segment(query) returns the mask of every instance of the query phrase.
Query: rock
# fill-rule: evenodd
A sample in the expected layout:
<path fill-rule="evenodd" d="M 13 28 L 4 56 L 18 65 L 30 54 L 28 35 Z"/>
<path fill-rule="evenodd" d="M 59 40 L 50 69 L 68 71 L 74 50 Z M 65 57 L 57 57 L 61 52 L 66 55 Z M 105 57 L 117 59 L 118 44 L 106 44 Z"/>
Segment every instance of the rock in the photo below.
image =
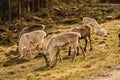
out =
<path fill-rule="evenodd" d="M 105 44 L 107 42 L 103 41 L 100 41 L 99 44 Z"/>
<path fill-rule="evenodd" d="M 99 44 L 99 47 L 103 47 L 107 45 L 105 41 L 101 41 L 97 44 Z"/>
<path fill-rule="evenodd" d="M 105 17 L 107 18 L 105 19 L 109 20 L 113 20 L 114 18 L 114 17 L 110 15 Z"/>

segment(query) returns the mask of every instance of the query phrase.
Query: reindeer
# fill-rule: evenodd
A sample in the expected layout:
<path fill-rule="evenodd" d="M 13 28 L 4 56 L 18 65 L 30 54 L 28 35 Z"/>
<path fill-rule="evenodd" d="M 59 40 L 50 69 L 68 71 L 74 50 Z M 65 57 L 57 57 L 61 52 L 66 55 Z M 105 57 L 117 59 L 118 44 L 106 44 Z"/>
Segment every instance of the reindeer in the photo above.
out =
<path fill-rule="evenodd" d="M 106 36 L 107 35 L 107 31 L 103 28 L 101 28 L 101 27 L 97 22 L 95 19 L 87 17 L 84 17 L 83 20 L 83 24 L 87 24 L 92 25 L 90 26 L 94 28 L 92 29 L 96 29 L 97 33 L 97 35 L 102 36 Z"/>
<path fill-rule="evenodd" d="M 37 31 L 33 31 L 28 33 L 24 33 L 21 37 L 19 41 L 19 45 L 18 50 L 20 54 L 20 58 L 22 58 L 24 55 L 24 53 L 23 53 L 25 49 L 29 49 L 30 52 L 29 52 L 32 59 L 33 57 L 31 53 L 31 46 L 33 43 L 36 44 L 34 43 L 38 44 L 39 50 L 39 52 L 41 48 L 44 48 L 44 38 L 46 35 L 46 33 L 42 30 L 35 30 Z"/>
<path fill-rule="evenodd" d="M 97 31 L 97 35 L 103 36 L 107 35 L 107 31 L 99 26 L 97 22 L 96 21 L 96 20 L 89 18 L 85 17 L 87 18 L 83 18 L 83 22 L 87 24 L 84 24 L 77 28 L 74 28 L 70 31 L 75 32 L 77 32 L 81 34 L 81 38 L 78 39 L 84 39 L 85 41 L 85 45 L 84 50 L 86 53 L 86 49 L 88 41 L 87 38 L 89 39 L 90 45 L 90 51 L 92 51 L 91 37 L 91 29 L 92 27 L 96 29 Z M 68 54 L 70 57 L 71 52 L 70 54 L 71 50 L 71 47 L 69 47 L 69 51 Z M 77 55 L 79 55 L 78 53 Z"/>
<path fill-rule="evenodd" d="M 85 54 L 81 45 L 78 44 L 78 38 L 82 37 L 80 36 L 82 35 L 76 32 L 67 32 L 69 33 L 62 34 L 51 38 L 48 43 L 46 49 L 45 57 L 47 66 L 49 66 L 51 61 L 52 61 L 54 56 L 56 55 L 56 63 L 57 61 L 58 56 L 59 56 L 62 63 L 62 59 L 60 55 L 60 51 L 62 47 L 68 47 L 66 46 L 70 47 L 69 46 L 74 49 L 74 55 L 72 59 L 74 61 L 75 61 L 75 57 L 77 53 L 78 48 L 80 47 L 83 53 L 83 54 L 85 58 Z"/>
<path fill-rule="evenodd" d="M 84 25 L 86 24 L 82 25 L 81 26 L 77 28 L 73 28 L 70 32 L 79 32 L 77 33 L 81 34 L 81 36 L 78 41 L 80 41 L 80 39 L 84 39 L 85 41 L 85 45 L 84 50 L 86 53 L 86 49 L 88 41 L 87 38 L 89 39 L 90 43 L 90 51 L 92 51 L 91 39 L 90 28 L 92 26 L 88 25 Z M 69 51 L 68 55 L 70 56 L 71 52 L 71 47 L 69 47 Z M 78 53 L 77 55 L 79 55 Z"/>
<path fill-rule="evenodd" d="M 45 26 L 40 24 L 37 24 L 33 25 L 29 27 L 23 28 L 20 33 L 19 37 L 17 41 L 17 46 L 18 46 L 19 45 L 19 41 L 21 37 L 23 34 L 31 32 L 37 30 L 45 30 Z M 18 47 L 17 47 L 17 51 L 18 51 Z"/>

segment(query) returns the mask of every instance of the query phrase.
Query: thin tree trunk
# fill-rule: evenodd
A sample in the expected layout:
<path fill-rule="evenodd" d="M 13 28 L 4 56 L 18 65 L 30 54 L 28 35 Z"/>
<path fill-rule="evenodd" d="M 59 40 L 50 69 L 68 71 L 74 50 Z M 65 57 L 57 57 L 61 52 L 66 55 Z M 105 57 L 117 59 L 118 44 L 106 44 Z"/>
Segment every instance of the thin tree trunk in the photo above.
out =
<path fill-rule="evenodd" d="M 8 2 L 8 9 L 9 7 L 8 14 L 8 18 L 10 22 L 11 19 L 11 5 L 10 0 Z"/>
<path fill-rule="evenodd" d="M 30 13 L 30 9 L 29 0 L 27 0 L 27 12 Z"/>
<path fill-rule="evenodd" d="M 5 0 L 2 0 L 2 19 L 3 21 L 7 20 L 7 15 L 6 17 L 7 13 L 6 15 L 7 11 L 6 4 L 7 4 Z"/>
<path fill-rule="evenodd" d="M 0 8 L 0 21 L 2 18 L 2 0 L 1 0 L 0 5 L 1 5 Z"/>
<path fill-rule="evenodd" d="M 47 3 L 46 2 L 48 1 L 44 0 L 43 1 L 43 7 L 45 8 Z"/>
<path fill-rule="evenodd" d="M 34 0 L 32 0 L 32 13 L 34 13 Z"/>
<path fill-rule="evenodd" d="M 20 20 L 21 14 L 21 0 L 18 0 L 18 17 Z"/>
<path fill-rule="evenodd" d="M 51 4 L 51 0 L 48 0 L 48 5 L 46 6 L 50 7 Z"/>
<path fill-rule="evenodd" d="M 38 0 L 38 4 L 37 7 L 39 11 L 40 8 L 40 0 Z"/>

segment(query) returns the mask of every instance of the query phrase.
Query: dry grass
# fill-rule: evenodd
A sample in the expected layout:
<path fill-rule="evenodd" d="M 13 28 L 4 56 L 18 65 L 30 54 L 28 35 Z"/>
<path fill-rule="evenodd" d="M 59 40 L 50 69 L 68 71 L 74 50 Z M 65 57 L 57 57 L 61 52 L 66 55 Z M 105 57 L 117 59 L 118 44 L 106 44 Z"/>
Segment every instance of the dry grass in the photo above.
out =
<path fill-rule="evenodd" d="M 10 47 L 4 47 L 0 46 L 0 64 L 1 62 L 0 69 L 0 80 L 7 80 L 5 79 L 12 80 L 10 79 L 19 80 L 59 80 L 84 80 L 84 79 L 89 77 L 104 69 L 108 68 L 112 68 L 112 67 L 117 65 L 120 64 L 120 50 L 118 46 L 118 40 L 117 35 L 120 30 L 120 21 L 117 20 L 102 24 L 101 25 L 107 29 L 109 34 L 108 35 L 107 37 L 98 36 L 94 34 L 93 36 L 92 34 L 92 39 L 93 51 L 89 51 L 89 46 L 88 44 L 87 55 L 87 59 L 84 60 L 82 55 L 78 56 L 77 57 L 77 61 L 75 62 L 71 62 L 71 57 L 68 57 L 67 54 L 67 49 L 66 49 L 61 52 L 64 62 L 62 63 L 58 62 L 56 66 L 48 68 L 45 67 L 45 62 L 42 56 L 39 57 L 34 59 L 28 60 L 21 59 L 17 59 L 18 54 L 19 53 L 15 51 L 15 45 Z M 46 43 L 50 37 L 55 35 L 69 31 L 69 29 L 80 25 L 76 24 L 74 25 L 69 25 L 71 26 L 65 25 L 67 26 L 60 25 L 51 29 L 47 30 L 48 35 L 49 34 L 46 39 Z M 83 41 L 80 42 L 83 43 Z"/>

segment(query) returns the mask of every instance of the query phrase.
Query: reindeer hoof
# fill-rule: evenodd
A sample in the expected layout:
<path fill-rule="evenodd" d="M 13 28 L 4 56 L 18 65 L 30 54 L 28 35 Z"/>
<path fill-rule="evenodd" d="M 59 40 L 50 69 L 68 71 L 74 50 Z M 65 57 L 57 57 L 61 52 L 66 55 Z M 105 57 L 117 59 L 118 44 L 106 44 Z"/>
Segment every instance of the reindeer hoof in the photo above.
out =
<path fill-rule="evenodd" d="M 92 51 L 92 48 L 89 50 Z"/>

